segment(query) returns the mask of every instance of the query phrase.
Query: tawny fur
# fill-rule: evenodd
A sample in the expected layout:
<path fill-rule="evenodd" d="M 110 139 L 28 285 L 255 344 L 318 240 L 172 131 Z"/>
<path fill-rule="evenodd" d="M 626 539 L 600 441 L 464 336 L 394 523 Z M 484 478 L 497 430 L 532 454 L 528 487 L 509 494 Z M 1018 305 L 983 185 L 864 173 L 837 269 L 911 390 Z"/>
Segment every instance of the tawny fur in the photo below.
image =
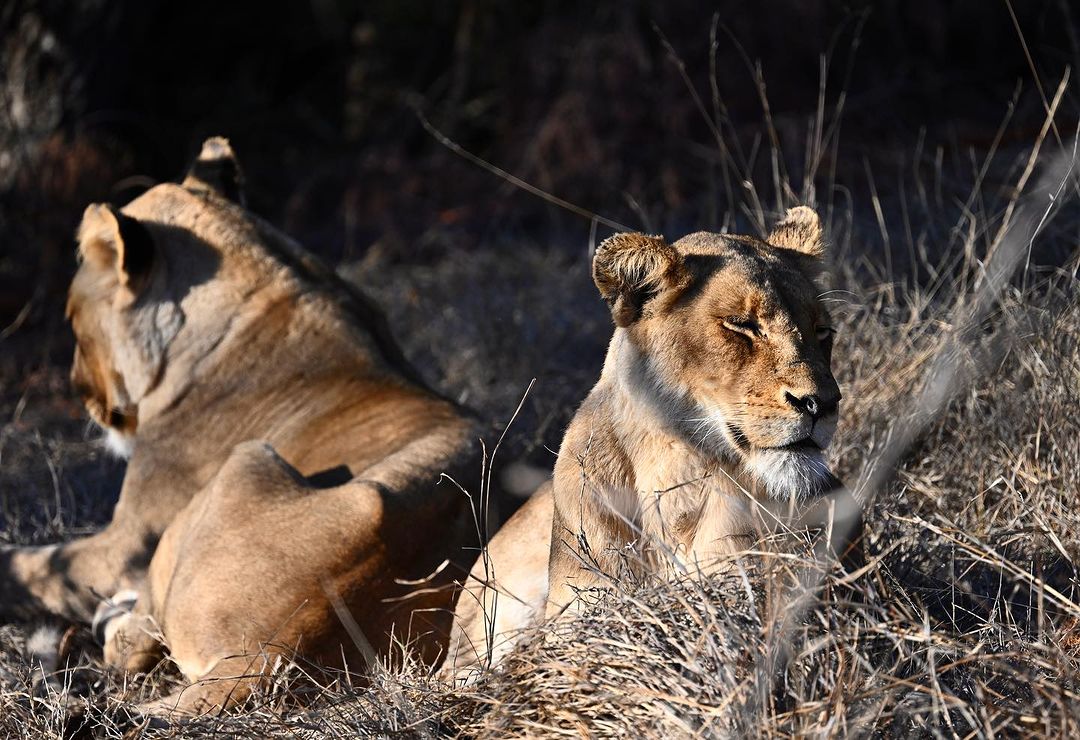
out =
<path fill-rule="evenodd" d="M 362 666 L 370 655 L 347 634 L 333 604 L 340 601 L 378 656 L 391 655 L 392 637 L 408 642 L 429 662 L 443 653 L 453 599 L 452 578 L 471 564 L 467 499 L 455 486 L 438 483 L 443 472 L 463 481 L 480 470 L 478 426 L 469 414 L 423 385 L 394 342 L 378 309 L 293 242 L 234 202 L 239 171 L 224 140 L 211 140 L 183 185 L 159 184 L 119 211 L 99 204 L 88 208 L 79 231 L 80 267 L 71 285 L 68 312 L 78 341 L 71 378 L 94 420 L 131 446 L 130 460 L 112 522 L 97 535 L 57 546 L 0 551 L 0 616 L 11 620 L 49 613 L 88 623 L 100 599 L 131 588 L 139 595 L 133 612 L 105 626 L 107 662 L 132 670 L 146 670 L 166 650 L 190 681 L 214 678 L 155 705 L 157 710 L 210 711 L 243 699 L 277 657 L 298 653 L 320 664 Z M 436 572 L 440 574 L 422 587 L 407 584 Z"/>
<path fill-rule="evenodd" d="M 615 328 L 600 379 L 570 422 L 559 452 L 551 488 L 540 490 L 491 540 L 484 563 L 474 566 L 471 585 L 459 605 L 444 677 L 467 680 L 479 669 L 496 665 L 532 623 L 559 614 L 583 592 L 603 587 L 625 567 L 662 573 L 716 569 L 833 485 L 820 453 L 832 436 L 840 393 L 830 369 L 831 326 L 812 279 L 820 270 L 822 243 L 820 224 L 812 209 L 793 208 L 766 242 L 743 236 L 695 233 L 669 245 L 660 237 L 620 234 L 598 247 L 592 272 L 599 291 L 611 306 Z M 813 396 L 827 412 L 816 418 L 791 401 Z M 504 614 L 491 610 L 497 591 Z M 537 589 L 538 576 L 546 576 L 547 590 Z"/>

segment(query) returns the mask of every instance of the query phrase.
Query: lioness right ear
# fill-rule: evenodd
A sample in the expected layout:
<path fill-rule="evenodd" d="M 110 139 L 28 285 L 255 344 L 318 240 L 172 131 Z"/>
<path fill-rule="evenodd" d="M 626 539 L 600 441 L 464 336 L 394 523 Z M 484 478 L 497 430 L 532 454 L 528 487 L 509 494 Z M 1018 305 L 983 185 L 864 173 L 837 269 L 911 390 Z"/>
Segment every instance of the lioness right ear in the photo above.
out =
<path fill-rule="evenodd" d="M 765 241 L 774 246 L 795 251 L 819 259 L 823 257 L 825 252 L 823 232 L 820 219 L 816 211 L 806 206 L 797 206 L 787 210 L 784 218 L 775 226 Z"/>
<path fill-rule="evenodd" d="M 598 247 L 593 260 L 593 279 L 602 297 L 609 303 L 615 325 L 624 328 L 640 318 L 644 304 L 663 289 L 678 287 L 686 283 L 688 276 L 681 255 L 660 236 L 650 236 L 638 233 L 620 233 L 607 238 Z"/>
<path fill-rule="evenodd" d="M 79 251 L 82 259 L 104 269 L 115 269 L 119 284 L 133 295 L 139 292 L 148 279 L 154 260 L 154 247 L 151 235 L 140 222 L 106 204 L 92 204 L 85 209 L 78 233 Z"/>
<path fill-rule="evenodd" d="M 196 191 L 210 191 L 246 207 L 246 199 L 243 192 L 243 174 L 236 156 L 228 140 L 224 137 L 216 136 L 207 139 L 203 144 L 200 153 L 191 166 L 181 186 Z"/>

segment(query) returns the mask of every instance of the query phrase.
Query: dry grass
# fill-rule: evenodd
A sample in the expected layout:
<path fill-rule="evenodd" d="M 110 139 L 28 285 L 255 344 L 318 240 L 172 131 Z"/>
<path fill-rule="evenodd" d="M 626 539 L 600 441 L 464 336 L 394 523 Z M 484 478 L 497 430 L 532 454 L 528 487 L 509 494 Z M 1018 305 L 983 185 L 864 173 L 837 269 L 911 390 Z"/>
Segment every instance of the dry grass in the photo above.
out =
<path fill-rule="evenodd" d="M 672 736 L 695 735 L 832 736 L 836 735 L 1067 736 L 1079 730 L 1077 618 L 1080 614 L 1073 561 L 1079 552 L 1074 501 L 1080 484 L 1080 306 L 1071 278 L 1001 302 L 978 339 L 967 345 L 958 392 L 904 456 L 894 480 L 866 509 L 873 559 L 853 583 L 806 560 L 782 562 L 771 578 L 688 579 L 676 584 L 627 584 L 574 622 L 557 626 L 560 641 L 534 640 L 499 673 L 457 696 L 449 713 L 452 730 L 470 736 L 569 734 Z M 907 313 L 869 304 L 850 309 L 842 326 L 842 387 L 846 390 L 845 418 L 833 452 L 835 464 L 866 498 L 873 467 L 925 378 L 924 373 L 948 326 L 932 307 Z M 791 582 L 814 583 L 809 605 L 791 624 L 789 610 L 805 594 Z"/>
<path fill-rule="evenodd" d="M 910 180 L 886 198 L 873 185 L 866 209 L 840 199 L 823 163 L 835 154 L 842 103 L 822 110 L 810 125 L 801 193 L 781 167 L 782 153 L 763 145 L 758 162 L 746 161 L 719 125 L 714 132 L 725 162 L 763 186 L 745 190 L 734 177 L 721 184 L 736 223 L 764 225 L 774 201 L 815 200 L 828 217 L 836 254 L 836 291 L 826 294 L 839 325 L 836 365 L 845 398 L 832 463 L 864 501 L 871 562 L 855 579 L 807 557 L 752 564 L 724 578 L 621 584 L 574 620 L 543 628 L 501 670 L 462 690 L 439 685 L 416 666 L 380 671 L 367 686 L 352 685 L 346 675 L 297 708 L 298 668 L 256 707 L 242 714 L 141 731 L 150 736 L 274 737 L 587 735 L 936 736 L 950 737 L 1067 736 L 1080 732 L 1080 607 L 1074 563 L 1080 552 L 1080 302 L 1074 257 L 1054 270 L 1024 269 L 1029 246 L 1048 254 L 1074 251 L 1077 219 L 1071 152 L 1043 135 L 1028 149 L 991 153 L 965 180 L 918 161 Z M 609 325 L 588 281 L 587 260 L 554 264 L 547 250 L 509 244 L 477 255 L 452 254 L 423 268 L 367 263 L 350 271 L 387 306 L 395 329 L 429 378 L 493 418 L 506 418 L 533 374 L 541 379 L 519 426 L 516 453 L 552 461 L 539 442 L 561 427 L 598 372 Z M 175 682 L 168 672 L 130 681 L 103 673 L 96 659 L 72 650 L 77 667 L 45 680 L 23 659 L 23 633 L 6 627 L 0 633 L 0 735 L 16 737 L 123 736 L 116 709 Z M 987 172 L 1011 188 L 989 188 Z"/>
<path fill-rule="evenodd" d="M 778 619 L 794 596 L 787 584 L 813 566 L 806 561 L 787 565 L 787 578 L 688 579 L 678 584 L 626 584 L 573 622 L 559 626 L 561 641 L 534 640 L 515 655 L 505 670 L 468 689 L 448 690 L 413 669 L 383 673 L 369 689 L 330 686 L 309 709 L 280 712 L 280 696 L 243 715 L 148 732 L 190 738 L 210 732 L 238 737 L 337 737 L 374 734 L 457 734 L 493 737 L 555 733 L 674 735 L 939 734 L 944 736 L 1069 735 L 1080 712 L 1074 560 L 1080 553 L 1075 500 L 1080 476 L 1080 305 L 1072 278 L 1060 277 L 1027 292 L 1004 297 L 965 348 L 963 380 L 944 410 L 906 453 L 893 481 L 866 511 L 874 556 L 869 571 L 848 586 L 823 573 L 823 585 L 796 624 L 780 631 Z M 845 415 L 833 453 L 836 467 L 849 481 L 867 481 L 949 327 L 953 304 L 919 304 L 903 293 L 861 289 L 843 310 L 838 354 Z M 9 735 L 64 736 L 89 722 L 98 736 L 119 736 L 105 694 L 136 699 L 167 678 L 157 677 L 131 688 L 85 659 L 83 669 L 65 676 L 85 698 L 67 702 L 25 668 L 12 668 L 0 699 L 0 727 Z M 17 654 L 9 650 L 5 664 L 18 667 Z M 9 629 L 3 641 L 13 647 L 15 631 Z"/>

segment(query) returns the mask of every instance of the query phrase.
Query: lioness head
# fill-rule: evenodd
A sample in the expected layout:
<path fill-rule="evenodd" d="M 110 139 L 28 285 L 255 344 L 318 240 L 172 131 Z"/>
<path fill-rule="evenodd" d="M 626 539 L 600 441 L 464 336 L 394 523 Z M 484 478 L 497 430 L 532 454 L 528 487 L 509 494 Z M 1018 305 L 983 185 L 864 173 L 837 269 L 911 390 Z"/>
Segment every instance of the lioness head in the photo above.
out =
<path fill-rule="evenodd" d="M 185 321 L 167 273 L 178 269 L 175 258 L 171 269 L 165 247 L 193 254 L 197 248 L 176 229 L 145 216 L 146 200 L 154 201 L 156 188 L 121 210 L 105 204 L 91 204 L 85 211 L 77 234 L 79 266 L 70 288 L 66 312 L 77 340 L 70 379 L 93 420 L 107 432 L 106 442 L 113 452 L 126 457 L 138 423 L 138 412 L 140 400 L 162 380 L 167 348 Z M 201 195 L 239 200 L 240 173 L 230 146 L 223 138 L 209 138 L 181 186 L 192 198 Z"/>
<path fill-rule="evenodd" d="M 139 223 L 104 205 L 90 205 L 85 212 L 79 232 L 80 267 L 72 283 L 67 304 L 67 314 L 77 339 L 71 373 L 72 386 L 81 398 L 93 421 L 107 431 L 109 446 L 116 454 L 124 455 L 129 440 L 137 425 L 136 394 L 146 388 L 129 388 L 132 359 L 137 359 L 138 348 L 124 338 L 130 334 L 123 325 L 123 317 L 131 311 L 150 276 L 153 249 L 149 236 Z"/>
<path fill-rule="evenodd" d="M 830 368 L 834 329 L 813 280 L 822 269 L 823 243 L 819 218 L 812 209 L 801 207 L 791 209 L 764 242 L 750 237 L 704 233 L 692 234 L 670 245 L 662 237 L 619 233 L 600 244 L 593 263 L 594 281 L 610 307 L 616 326 L 633 350 L 629 367 L 616 369 L 688 440 L 742 466 L 776 498 L 802 497 L 820 490 L 829 478 L 822 452 L 833 437 L 841 395 Z"/>

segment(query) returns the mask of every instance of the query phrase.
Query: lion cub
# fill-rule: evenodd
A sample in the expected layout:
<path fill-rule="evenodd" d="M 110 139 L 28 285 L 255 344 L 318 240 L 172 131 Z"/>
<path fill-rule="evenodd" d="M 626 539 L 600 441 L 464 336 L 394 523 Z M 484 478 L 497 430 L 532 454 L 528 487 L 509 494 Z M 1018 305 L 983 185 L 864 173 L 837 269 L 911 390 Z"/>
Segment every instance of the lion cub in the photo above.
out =
<path fill-rule="evenodd" d="M 748 549 L 760 535 L 823 497 L 836 483 L 822 459 L 836 426 L 840 391 L 829 367 L 834 330 L 812 280 L 823 270 L 823 240 L 819 217 L 808 207 L 792 208 L 764 242 L 747 236 L 694 233 L 672 244 L 657 236 L 618 233 L 599 245 L 593 264 L 594 282 L 610 308 L 616 326 L 599 380 L 579 409 L 562 440 L 552 483 L 541 488 L 494 537 L 460 601 L 444 675 L 466 680 L 477 668 L 497 664 L 512 648 L 524 627 L 573 604 L 578 594 L 599 587 L 626 566 L 662 573 L 688 569 L 714 571 L 733 554 Z M 853 523 L 837 523 L 834 532 L 841 540 Z M 857 519 L 857 506 L 847 513 Z"/>

